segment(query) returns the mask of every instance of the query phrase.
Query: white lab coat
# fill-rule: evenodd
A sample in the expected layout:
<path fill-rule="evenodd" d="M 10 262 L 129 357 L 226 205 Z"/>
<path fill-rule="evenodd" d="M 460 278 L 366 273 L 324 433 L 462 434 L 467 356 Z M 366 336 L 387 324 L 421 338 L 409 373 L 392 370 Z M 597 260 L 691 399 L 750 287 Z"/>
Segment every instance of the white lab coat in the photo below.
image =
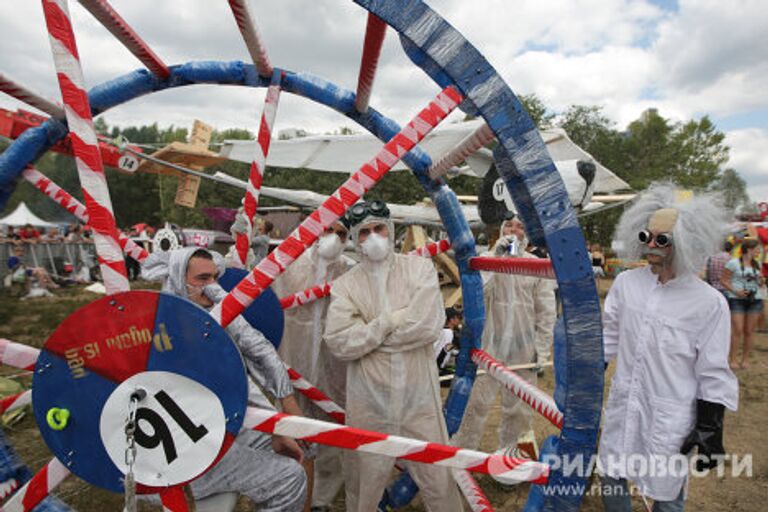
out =
<path fill-rule="evenodd" d="M 346 364 L 331 353 L 322 339 L 330 299 L 326 297 L 305 305 L 285 310 L 285 326 L 279 352 L 283 360 L 343 408 L 346 402 Z M 321 259 L 314 245 L 286 269 L 273 285 L 275 292 L 281 297 L 300 292 L 316 285 L 334 281 L 355 263 L 343 255 L 331 261 Z M 317 445 L 312 501 L 312 506 L 330 506 L 344 482 L 342 467 L 342 449 L 321 445 Z M 298 393 L 296 397 L 306 416 L 326 421 L 332 421 L 327 414 Z"/>
<path fill-rule="evenodd" d="M 554 294 L 554 281 L 530 276 L 488 272 L 483 274 L 486 317 L 482 338 L 482 348 L 492 356 L 507 365 L 532 363 L 535 359 L 537 346 L 551 346 L 556 312 L 556 304 Z M 476 450 L 482 437 L 485 421 L 490 408 L 501 391 L 502 417 L 498 432 L 499 448 L 510 448 L 516 445 L 518 436 L 532 428 L 532 409 L 486 373 L 476 378 L 460 429 L 452 439 L 452 444 Z M 518 372 L 520 376 L 535 384 L 537 375 L 532 371 L 523 370 Z M 537 258 L 524 251 L 515 257 Z"/>
<path fill-rule="evenodd" d="M 391 254 L 375 271 L 370 261 L 364 260 L 333 283 L 325 336 L 329 349 L 339 358 L 347 361 L 347 424 L 351 426 L 446 444 L 448 439 L 442 408 L 437 368 L 434 361 L 433 343 L 441 334 L 445 318 L 437 275 L 431 261 L 420 257 Z M 348 512 L 368 512 L 375 510 L 389 479 L 395 460 L 390 457 L 347 451 L 345 457 L 346 502 Z M 423 502 L 429 511 L 462 511 L 461 499 L 447 469 L 431 465 L 407 463 L 410 472 L 420 489 Z"/>
<path fill-rule="evenodd" d="M 605 409 L 599 452 L 600 470 L 612 478 L 628 478 L 636 483 L 643 494 L 656 500 L 669 501 L 676 499 L 688 475 L 670 476 L 635 475 L 642 470 L 638 458 L 644 458 L 649 467 L 659 458 L 678 454 L 685 438 L 696 425 L 696 399 L 722 404 L 735 412 L 738 401 L 738 383 L 728 364 L 730 340 L 730 316 L 725 297 L 694 275 L 683 276 L 661 285 L 649 266 L 623 272 L 617 277 L 606 299 L 603 318 L 605 360 L 609 361 L 617 357 L 617 364 Z M 636 463 L 628 467 L 616 462 L 632 455 Z"/>

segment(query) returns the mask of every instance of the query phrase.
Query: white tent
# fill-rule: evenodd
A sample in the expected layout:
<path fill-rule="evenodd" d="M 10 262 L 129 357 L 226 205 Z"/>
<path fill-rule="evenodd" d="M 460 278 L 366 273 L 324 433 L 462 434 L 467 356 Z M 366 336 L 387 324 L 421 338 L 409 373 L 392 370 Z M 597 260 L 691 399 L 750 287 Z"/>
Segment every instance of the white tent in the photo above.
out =
<path fill-rule="evenodd" d="M 38 217 L 28 208 L 24 202 L 21 202 L 14 211 L 5 217 L 0 219 L 0 225 L 5 225 L 17 227 L 24 226 L 28 224 L 37 227 L 41 227 L 48 228 L 57 227 L 57 225 L 43 220 Z"/>
<path fill-rule="evenodd" d="M 321 135 L 284 140 L 272 140 L 267 159 L 267 166 L 290 168 L 303 168 L 328 172 L 353 172 L 380 150 L 383 144 L 380 140 L 369 134 L 351 135 Z M 539 131 L 554 162 L 583 160 L 594 163 L 596 167 L 594 194 L 605 194 L 628 189 L 629 185 L 573 142 L 562 128 L 555 128 Z M 466 137 L 475 131 L 484 121 L 480 119 L 443 126 L 431 132 L 419 145 L 434 161 L 454 148 Z M 231 160 L 250 163 L 255 155 L 255 141 L 225 140 L 220 155 Z M 492 152 L 483 148 L 466 159 L 467 167 L 460 169 L 460 173 L 478 177 L 484 177 L 493 162 Z M 408 169 L 402 160 L 393 166 L 392 171 L 402 171 Z"/>

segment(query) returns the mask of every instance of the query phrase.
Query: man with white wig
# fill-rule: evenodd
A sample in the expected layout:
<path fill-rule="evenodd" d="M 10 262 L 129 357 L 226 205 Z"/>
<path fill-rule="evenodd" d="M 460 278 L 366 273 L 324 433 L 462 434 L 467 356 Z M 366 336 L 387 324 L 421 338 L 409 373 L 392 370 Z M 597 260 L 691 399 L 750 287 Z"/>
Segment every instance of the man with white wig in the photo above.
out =
<path fill-rule="evenodd" d="M 335 357 L 322 340 L 330 298 L 320 298 L 309 304 L 285 310 L 285 327 L 279 350 L 282 359 L 327 395 L 332 400 L 343 408 L 346 402 L 346 363 Z M 348 270 L 355 262 L 342 254 L 349 235 L 346 219 L 342 218 L 327 229 L 323 235 L 279 276 L 272 286 L 276 293 L 281 297 L 300 292 L 312 287 L 334 281 Z M 344 482 L 341 449 L 317 444 L 317 452 L 314 463 L 314 478 L 312 494 L 312 512 L 328 511 Z M 301 407 L 309 417 L 329 421 L 328 415 L 302 396 L 297 396 Z"/>
<path fill-rule="evenodd" d="M 263 511 L 299 511 L 303 509 L 306 496 L 306 474 L 301 465 L 304 453 L 295 440 L 281 436 L 270 436 L 249 430 L 239 432 L 233 445 L 215 467 L 191 483 L 191 489 L 196 499 L 227 492 L 234 492 L 247 496 Z M 215 281 L 224 268 L 223 258 L 217 253 L 194 247 L 188 247 L 166 252 L 154 252 L 144 263 L 141 276 L 146 280 L 163 282 L 163 291 L 189 300 L 208 311 L 226 294 Z M 271 344 L 260 332 L 249 325 L 242 317 L 238 317 L 225 328 L 241 352 L 249 375 L 249 405 L 275 410 L 262 392 L 262 388 L 280 402 L 284 411 L 293 414 L 302 414 L 293 395 L 293 389 L 285 367 Z"/>
<path fill-rule="evenodd" d="M 441 409 L 442 405 L 438 377 L 432 346 L 441 333 L 445 318 L 437 274 L 430 260 L 419 257 L 394 254 L 394 230 L 387 205 L 380 201 L 354 204 L 347 215 L 355 248 L 360 257 L 360 263 L 334 282 L 324 338 L 331 352 L 340 359 L 347 361 L 347 386 L 346 419 L 350 426 L 441 443 L 449 441 Z M 346 451 L 344 468 L 347 510 L 351 512 L 369 512 L 377 509 L 395 462 L 393 457 Z M 447 468 L 408 462 L 408 470 L 421 491 L 422 500 L 428 511 L 462 511 L 459 494 Z"/>
<path fill-rule="evenodd" d="M 617 360 L 605 411 L 599 450 L 599 466 L 604 487 L 603 500 L 607 512 L 632 510 L 626 480 L 632 480 L 643 495 L 655 499 L 654 512 L 683 511 L 688 477 L 688 459 L 679 455 L 692 456 L 694 447 L 699 449 L 695 459 L 697 472 L 716 467 L 724 452 L 722 441 L 724 409 L 737 410 L 738 384 L 728 365 L 730 333 L 729 311 L 724 296 L 697 277 L 708 256 L 717 250 L 725 228 L 724 210 L 712 195 L 693 196 L 668 184 L 654 184 L 621 217 L 616 234 L 616 241 L 622 258 L 629 260 L 647 259 L 648 266 L 622 272 L 616 279 L 606 299 L 603 318 L 605 361 Z"/>
<path fill-rule="evenodd" d="M 486 319 L 482 337 L 482 349 L 506 365 L 515 365 L 546 361 L 549 357 L 556 314 L 556 306 L 553 280 L 543 278 L 485 271 L 482 275 Z M 501 419 L 498 429 L 498 449 L 513 456 L 519 440 L 522 446 L 529 447 L 528 452 L 535 452 L 534 438 L 532 432 L 532 409 L 488 374 L 477 375 L 461 427 L 452 440 L 453 444 L 466 448 L 477 449 L 482 437 L 488 412 L 501 392 Z M 514 213 L 508 212 L 500 227 L 500 236 L 490 255 L 498 257 L 537 258 L 525 250 L 528 242 L 523 223 Z M 519 371 L 520 376 L 535 384 L 537 380 L 535 369 Z M 519 455 L 536 458 L 537 453 L 524 453 Z"/>

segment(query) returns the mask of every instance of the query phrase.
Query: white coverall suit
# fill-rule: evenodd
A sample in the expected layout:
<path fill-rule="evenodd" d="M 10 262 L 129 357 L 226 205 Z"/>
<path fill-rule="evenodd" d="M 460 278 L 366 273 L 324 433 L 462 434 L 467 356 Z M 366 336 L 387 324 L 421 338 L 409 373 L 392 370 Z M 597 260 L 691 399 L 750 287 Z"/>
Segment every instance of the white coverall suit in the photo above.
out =
<path fill-rule="evenodd" d="M 329 349 L 339 358 L 347 361 L 347 424 L 355 427 L 447 444 L 448 438 L 442 408 L 437 368 L 434 361 L 433 343 L 441 334 L 445 317 L 437 274 L 430 260 L 419 257 L 390 254 L 380 263 L 364 260 L 333 283 L 325 336 Z M 375 510 L 390 479 L 395 458 L 345 450 L 346 509 L 352 512 L 370 512 Z M 447 468 L 417 463 L 407 463 L 408 469 L 420 489 L 423 502 L 427 510 L 445 512 L 462 510 L 461 498 Z"/>
<path fill-rule="evenodd" d="M 723 295 L 694 275 L 686 275 L 661 284 L 649 266 L 622 272 L 616 279 L 606 299 L 603 317 L 604 356 L 607 362 L 618 358 L 605 409 L 598 453 L 601 473 L 613 478 L 626 478 L 633 481 L 644 495 L 659 501 L 671 501 L 677 498 L 687 478 L 687 463 L 679 474 L 669 474 L 671 456 L 678 456 L 684 441 L 696 423 L 696 399 L 721 404 L 734 412 L 738 404 L 738 381 L 727 364 L 730 341 L 730 313 Z M 648 464 L 644 471 L 641 462 Z"/>
<path fill-rule="evenodd" d="M 285 326 L 279 352 L 283 360 L 344 409 L 346 401 L 346 363 L 335 357 L 328 349 L 322 338 L 330 297 L 324 297 L 309 304 L 285 310 Z M 343 255 L 330 261 L 320 256 L 317 245 L 313 246 L 289 266 L 273 285 L 275 292 L 281 297 L 300 292 L 316 285 L 334 281 L 349 269 L 354 262 Z M 317 444 L 312 502 L 312 506 L 330 506 L 344 482 L 342 467 L 342 449 Z M 296 395 L 299 405 L 307 416 L 324 421 L 333 421 L 329 416 L 301 394 Z"/>
<path fill-rule="evenodd" d="M 535 277 L 488 272 L 483 274 L 486 318 L 482 339 L 482 349 L 506 365 L 534 363 L 537 346 L 551 346 L 556 312 L 553 281 Z M 501 391 L 502 415 L 498 433 L 499 449 L 515 448 L 518 436 L 532 428 L 532 409 L 489 375 L 483 374 L 476 378 L 460 429 L 452 438 L 452 444 L 466 448 L 477 449 L 481 441 L 488 412 Z M 520 370 L 518 375 L 535 384 L 537 379 L 534 371 Z M 524 240 L 514 257 L 527 258 L 537 258 L 521 249 L 525 244 Z"/>
<path fill-rule="evenodd" d="M 271 446 L 271 436 L 248 430 L 239 432 L 233 445 L 216 466 L 190 484 L 196 499 L 224 492 L 236 492 L 247 496 L 263 511 L 302 511 L 306 497 L 306 474 L 302 466 L 295 460 L 275 453 Z M 270 409 L 275 409 L 262 393 L 259 386 L 278 400 L 293 393 L 293 389 L 283 364 L 271 343 L 257 330 L 251 327 L 241 316 L 227 326 L 226 330 L 240 350 L 249 375 L 249 404 Z M 163 291 L 185 298 L 189 298 L 186 285 L 186 272 L 190 257 L 199 248 L 192 247 L 163 253 L 153 253 L 145 262 L 142 269 L 142 277 L 149 280 L 164 278 Z M 219 301 L 225 293 L 219 285 L 208 285 L 204 292 L 215 302 Z M 223 269 L 223 258 L 217 253 L 211 252 L 221 273 Z"/>

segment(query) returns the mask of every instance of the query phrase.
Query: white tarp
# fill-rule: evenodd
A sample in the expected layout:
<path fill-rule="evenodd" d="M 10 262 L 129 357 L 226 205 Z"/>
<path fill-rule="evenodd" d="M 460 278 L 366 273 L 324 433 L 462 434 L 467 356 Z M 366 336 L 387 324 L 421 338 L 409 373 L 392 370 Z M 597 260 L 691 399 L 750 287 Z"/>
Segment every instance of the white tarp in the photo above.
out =
<path fill-rule="evenodd" d="M 328 172 L 352 173 L 373 157 L 383 146 L 383 142 L 368 134 L 350 135 L 321 135 L 284 140 L 272 140 L 267 160 L 267 166 L 291 168 L 304 168 Z M 558 128 L 539 131 L 554 162 L 577 160 L 589 161 L 596 165 L 596 172 L 594 193 L 603 194 L 628 189 L 629 185 L 570 140 L 565 131 Z M 466 137 L 475 131 L 485 121 L 473 120 L 467 122 L 451 124 L 434 130 L 418 145 L 435 161 L 455 147 Z M 226 140 L 221 150 L 221 157 L 250 164 L 254 155 L 254 141 Z M 483 148 L 467 159 L 468 168 L 463 169 L 462 174 L 484 177 L 493 160 L 491 151 Z M 406 165 L 400 160 L 391 170 L 396 171 L 407 170 Z"/>
<path fill-rule="evenodd" d="M 37 227 L 41 227 L 48 228 L 57 227 L 57 225 L 43 220 L 38 217 L 28 208 L 24 202 L 21 202 L 14 211 L 5 217 L 0 219 L 0 225 L 5 225 L 17 227 L 24 226 L 28 224 Z"/>

